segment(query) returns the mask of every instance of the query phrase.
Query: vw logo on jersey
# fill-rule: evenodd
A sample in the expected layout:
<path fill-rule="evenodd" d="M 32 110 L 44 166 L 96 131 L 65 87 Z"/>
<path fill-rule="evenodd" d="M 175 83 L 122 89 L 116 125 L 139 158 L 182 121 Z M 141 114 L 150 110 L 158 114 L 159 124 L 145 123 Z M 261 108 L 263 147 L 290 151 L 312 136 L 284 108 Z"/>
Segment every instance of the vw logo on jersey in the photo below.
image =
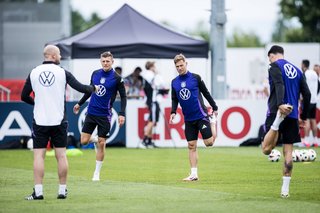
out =
<path fill-rule="evenodd" d="M 101 78 L 100 81 L 101 84 L 104 84 L 106 80 L 106 78 Z"/>
<path fill-rule="evenodd" d="M 295 67 L 292 65 L 288 63 L 286 63 L 285 65 L 284 63 L 284 68 L 286 76 L 290 79 L 294 79 L 297 75 L 297 71 Z"/>
<path fill-rule="evenodd" d="M 55 81 L 55 77 L 53 73 L 49 71 L 45 71 L 41 72 L 39 77 L 39 81 L 42 85 L 46 87 L 50 87 L 54 82 Z"/>
<path fill-rule="evenodd" d="M 188 100 L 190 98 L 191 94 L 190 90 L 186 88 L 184 88 L 180 90 L 179 93 L 180 98 L 184 100 Z"/>
<path fill-rule="evenodd" d="M 99 90 L 95 92 L 97 96 L 101 97 L 101 96 L 105 95 L 106 91 L 106 88 L 102 85 L 98 85 L 99 89 Z"/>
<path fill-rule="evenodd" d="M 181 86 L 182 88 L 186 87 L 186 82 L 184 80 L 182 83 L 181 81 Z"/>
<path fill-rule="evenodd" d="M 112 107 L 112 114 L 110 124 L 110 131 L 108 135 L 107 142 L 108 143 L 115 139 L 118 134 L 120 129 L 118 119 L 118 114 Z M 87 107 L 80 113 L 78 121 L 78 127 L 80 133 L 82 131 L 82 127 L 84 123 L 87 110 Z M 97 135 L 97 127 L 92 134 L 93 136 L 96 135 Z"/>

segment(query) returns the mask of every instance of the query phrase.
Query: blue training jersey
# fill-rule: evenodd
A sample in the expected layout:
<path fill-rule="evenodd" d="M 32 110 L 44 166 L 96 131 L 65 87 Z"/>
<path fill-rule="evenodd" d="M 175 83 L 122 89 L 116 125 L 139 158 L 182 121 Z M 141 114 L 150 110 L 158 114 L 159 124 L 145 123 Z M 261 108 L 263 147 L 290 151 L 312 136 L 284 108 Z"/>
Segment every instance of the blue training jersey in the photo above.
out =
<path fill-rule="evenodd" d="M 273 74 L 269 77 L 270 84 L 270 88 L 275 88 L 274 84 L 277 84 L 276 79 L 271 76 L 275 76 L 274 72 L 277 72 L 277 69 L 272 68 L 275 66 L 272 65 L 275 65 L 280 69 L 284 88 L 284 94 L 277 97 L 278 98 L 282 96 L 282 100 L 278 100 L 279 103 L 274 107 L 277 111 L 278 105 L 283 104 L 289 104 L 293 106 L 293 111 L 287 116 L 293 118 L 298 119 L 299 115 L 299 101 L 301 89 L 301 81 L 302 81 L 304 77 L 302 71 L 298 68 L 289 62 L 283 59 L 279 59 L 271 65 L 271 67 Z M 269 100 L 269 107 L 271 107 L 270 104 L 271 103 Z M 280 87 L 275 86 L 278 88 Z"/>
<path fill-rule="evenodd" d="M 85 96 L 80 100 L 78 104 L 81 105 L 90 97 L 90 101 L 88 105 L 87 113 L 91 115 L 100 116 L 106 116 L 110 118 L 112 114 L 111 112 L 113 103 L 116 97 L 118 90 L 121 98 L 121 110 L 118 114 L 124 116 L 125 112 L 126 102 L 126 97 L 124 85 L 122 78 L 112 69 L 108 71 L 104 71 L 102 68 L 93 72 L 91 78 L 91 85 L 95 85 L 99 86 L 99 91 L 89 94 L 85 94 Z"/>
<path fill-rule="evenodd" d="M 173 79 L 171 85 L 172 105 L 172 109 L 171 113 L 175 113 L 179 102 L 183 112 L 184 118 L 187 121 L 193 121 L 201 119 L 208 116 L 207 109 L 203 102 L 202 93 L 209 103 L 215 112 L 218 108 L 215 103 L 215 102 L 209 92 L 204 83 L 199 75 L 187 71 L 187 73 L 183 75 L 180 75 Z"/>

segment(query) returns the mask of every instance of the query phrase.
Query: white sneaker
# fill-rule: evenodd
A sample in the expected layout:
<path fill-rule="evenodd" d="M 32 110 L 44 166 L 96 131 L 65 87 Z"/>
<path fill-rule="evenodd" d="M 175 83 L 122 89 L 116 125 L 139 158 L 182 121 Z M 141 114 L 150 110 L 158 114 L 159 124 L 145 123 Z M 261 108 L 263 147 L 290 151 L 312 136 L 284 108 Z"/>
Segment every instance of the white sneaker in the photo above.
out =
<path fill-rule="evenodd" d="M 98 173 L 94 173 L 92 180 L 93 181 L 100 181 L 100 174 Z"/>
<path fill-rule="evenodd" d="M 193 175 L 189 175 L 189 176 L 183 179 L 183 181 L 198 181 L 199 180 L 198 176 Z"/>
<path fill-rule="evenodd" d="M 288 198 L 289 196 L 289 192 L 281 192 L 281 197 L 284 198 Z"/>

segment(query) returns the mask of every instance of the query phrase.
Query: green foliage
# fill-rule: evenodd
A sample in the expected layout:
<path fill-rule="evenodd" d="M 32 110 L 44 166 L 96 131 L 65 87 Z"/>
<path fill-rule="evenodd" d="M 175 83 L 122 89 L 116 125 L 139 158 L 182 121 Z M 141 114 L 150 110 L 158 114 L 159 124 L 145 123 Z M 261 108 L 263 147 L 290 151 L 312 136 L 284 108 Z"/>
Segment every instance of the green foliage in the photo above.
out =
<path fill-rule="evenodd" d="M 210 42 L 210 31 L 208 23 L 207 25 L 204 21 L 200 21 L 196 24 L 198 25 L 192 30 L 189 30 L 185 32 L 188 34 L 194 36 L 199 37 L 208 42 Z"/>
<path fill-rule="evenodd" d="M 99 17 L 97 13 L 93 13 L 89 19 L 90 20 L 86 20 L 78 11 L 74 11 L 73 9 L 72 14 L 72 35 L 74 35 L 84 31 L 92 27 L 101 21 L 102 21 L 102 18 Z"/>
<path fill-rule="evenodd" d="M 253 32 L 249 32 L 249 33 L 244 32 L 239 29 L 235 29 L 231 37 L 227 38 L 227 46 L 230 47 L 263 47 L 264 45 L 261 41 L 258 35 Z"/>
<path fill-rule="evenodd" d="M 44 189 L 45 201 L 26 201 L 22 199 L 32 191 L 33 183 L 33 173 L 32 169 L 33 153 L 27 150 L 11 151 L 0 151 L 1 160 L 0 165 L 0 196 L 1 212 L 39 212 L 43 213 L 52 212 L 166 212 L 238 212 L 319 212 L 320 206 L 320 161 L 301 163 L 303 162 L 294 163 L 293 175 L 290 186 L 290 198 L 286 199 L 280 198 L 281 178 L 283 159 L 276 163 L 269 162 L 258 147 L 246 148 L 199 148 L 199 181 L 188 183 L 180 180 L 190 173 L 187 148 L 179 149 L 154 149 L 150 150 L 115 148 L 107 148 L 105 161 L 102 170 L 100 182 L 92 182 L 91 178 L 95 167 L 95 152 L 91 150 L 84 150 L 83 156 L 69 157 L 68 196 L 67 200 L 56 200 L 58 187 L 57 166 L 55 157 L 46 157 L 45 166 Z"/>
<path fill-rule="evenodd" d="M 280 3 L 281 11 L 284 20 L 290 20 L 293 18 L 297 18 L 303 27 L 299 30 L 295 29 L 292 31 L 286 31 L 286 29 L 279 29 L 285 31 L 284 41 L 297 42 L 320 42 L 320 0 L 281 0 Z M 300 34 L 302 30 L 302 35 Z"/>

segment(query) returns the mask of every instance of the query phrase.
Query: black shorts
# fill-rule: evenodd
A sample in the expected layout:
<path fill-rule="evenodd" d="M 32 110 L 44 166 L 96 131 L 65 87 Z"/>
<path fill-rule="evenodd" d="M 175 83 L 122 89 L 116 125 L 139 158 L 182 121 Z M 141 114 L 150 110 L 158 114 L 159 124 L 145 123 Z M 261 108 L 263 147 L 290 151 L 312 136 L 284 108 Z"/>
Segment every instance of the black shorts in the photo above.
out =
<path fill-rule="evenodd" d="M 33 147 L 34 149 L 41 148 L 46 148 L 49 141 L 50 141 L 53 146 L 58 148 L 62 148 L 67 146 L 67 138 L 68 126 L 68 122 L 64 122 L 59 125 L 55 126 L 43 126 L 37 125 L 34 121 L 33 124 L 33 131 L 32 135 L 33 141 Z"/>
<path fill-rule="evenodd" d="M 110 129 L 110 122 L 108 117 L 104 116 L 96 116 L 88 114 L 86 116 L 82 130 L 82 132 L 90 134 L 92 134 L 97 125 L 98 127 L 98 137 L 107 138 L 107 134 L 109 133 Z"/>
<path fill-rule="evenodd" d="M 203 139 L 207 139 L 211 137 L 212 137 L 212 133 L 211 126 L 210 122 L 208 118 L 204 118 L 199 120 L 193 121 L 185 121 L 185 134 L 187 141 L 191 141 L 199 139 L 198 138 L 199 131 L 200 131 Z"/>
<path fill-rule="evenodd" d="M 149 113 L 150 113 L 149 116 L 148 120 L 151 121 L 158 122 L 159 120 L 160 109 L 159 104 L 158 102 L 155 102 L 151 103 L 151 105 L 148 105 Z"/>
<path fill-rule="evenodd" d="M 278 143 L 287 144 L 292 144 L 297 142 L 301 142 L 298 120 L 293 118 L 287 117 L 281 122 L 281 123 L 279 127 L 279 136 Z M 272 114 L 268 116 L 267 115 L 264 128 L 265 130 L 263 138 L 269 130 L 275 119 L 276 115 L 277 114 Z"/>
<path fill-rule="evenodd" d="M 316 112 L 317 108 L 316 104 L 310 104 L 309 107 L 307 115 L 307 119 L 315 119 L 316 117 Z"/>

